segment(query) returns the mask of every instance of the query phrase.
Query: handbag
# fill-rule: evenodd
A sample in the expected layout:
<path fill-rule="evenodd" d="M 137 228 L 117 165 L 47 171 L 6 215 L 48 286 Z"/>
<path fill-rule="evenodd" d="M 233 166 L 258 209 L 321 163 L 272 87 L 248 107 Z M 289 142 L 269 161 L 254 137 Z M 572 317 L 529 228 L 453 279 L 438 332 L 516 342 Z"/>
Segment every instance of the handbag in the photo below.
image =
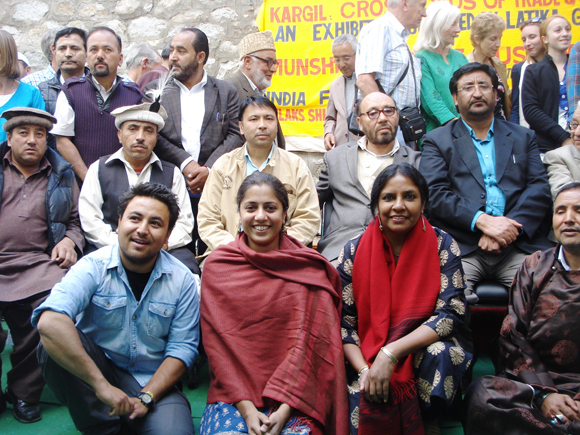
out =
<path fill-rule="evenodd" d="M 426 132 L 426 124 L 418 108 L 419 104 L 419 98 L 416 98 L 417 104 L 415 107 L 407 107 L 400 110 L 399 115 L 399 126 L 402 132 L 405 142 L 413 142 L 419 140 Z M 406 46 L 409 54 L 409 60 L 412 68 L 415 87 L 415 91 L 417 88 L 416 78 L 413 58 L 408 46 Z"/>

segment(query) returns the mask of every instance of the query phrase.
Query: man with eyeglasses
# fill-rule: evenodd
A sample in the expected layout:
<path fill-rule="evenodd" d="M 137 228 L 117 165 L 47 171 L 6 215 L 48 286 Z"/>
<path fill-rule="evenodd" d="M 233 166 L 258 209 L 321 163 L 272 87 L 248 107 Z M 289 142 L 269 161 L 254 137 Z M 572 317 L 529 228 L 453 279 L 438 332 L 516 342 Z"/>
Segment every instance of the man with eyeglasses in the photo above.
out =
<path fill-rule="evenodd" d="M 480 280 L 494 280 L 509 287 L 524 258 L 530 253 L 548 248 L 549 215 L 551 204 L 547 175 L 539 156 L 535 135 L 531 130 L 494 118 L 498 78 L 493 68 L 486 64 L 470 63 L 459 68 L 453 75 L 449 87 L 461 118 L 432 131 L 425 136 L 420 170 L 429 183 L 430 218 L 432 223 L 452 235 L 460 247 L 467 288 L 466 295 L 469 303 L 474 304 L 479 300 L 473 289 Z"/>
<path fill-rule="evenodd" d="M 334 62 L 342 74 L 342 76 L 336 79 L 331 85 L 324 125 L 324 144 L 327 151 L 337 146 L 348 142 L 355 139 L 355 136 L 349 132 L 348 125 L 348 117 L 354 108 L 357 96 L 355 66 L 356 52 L 358 44 L 356 37 L 349 34 L 342 34 L 333 40 L 331 48 Z"/>
<path fill-rule="evenodd" d="M 580 105 L 575 110 L 570 125 L 571 137 L 574 144 L 565 145 L 548 152 L 544 156 L 544 163 L 547 169 L 552 197 L 554 198 L 559 190 L 565 185 L 574 181 L 580 181 Z"/>
<path fill-rule="evenodd" d="M 264 95 L 267 88 L 271 86 L 272 82 L 272 78 L 278 67 L 278 63 L 276 55 L 276 50 L 272 33 L 269 29 L 262 32 L 253 33 L 245 36 L 238 45 L 238 51 L 240 58 L 238 71 L 226 81 L 234 86 L 238 91 L 240 102 L 254 95 Z M 280 124 L 278 121 L 276 142 L 279 148 L 285 149 L 285 141 Z"/>
<path fill-rule="evenodd" d="M 337 259 L 345 243 L 352 238 L 362 233 L 373 217 L 370 207 L 370 194 L 374 180 L 382 170 L 392 164 L 409 163 L 415 167 L 419 166 L 421 153 L 413 150 L 396 139 L 399 116 L 395 101 L 386 94 L 376 92 L 369 94 L 357 104 L 357 122 L 365 135 L 357 141 L 352 141 L 328 151 L 324 156 L 325 165 L 321 172 L 317 189 L 320 206 L 324 208 L 323 235 L 318 245 L 318 250 L 331 262 L 337 263 Z"/>

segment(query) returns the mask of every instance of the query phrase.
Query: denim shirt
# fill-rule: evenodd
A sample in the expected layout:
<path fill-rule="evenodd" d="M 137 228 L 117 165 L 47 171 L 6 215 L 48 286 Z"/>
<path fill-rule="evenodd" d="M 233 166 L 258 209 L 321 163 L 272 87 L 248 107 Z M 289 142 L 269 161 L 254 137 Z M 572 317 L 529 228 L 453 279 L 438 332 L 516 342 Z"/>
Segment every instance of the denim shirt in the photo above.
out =
<path fill-rule="evenodd" d="M 49 310 L 68 315 L 72 319 L 77 319 L 76 326 L 101 348 L 114 364 L 130 372 L 142 387 L 148 382 L 167 356 L 182 360 L 189 368 L 198 354 L 199 334 L 199 299 L 195 281 L 191 272 L 180 262 L 165 251 L 161 251 L 140 301 L 136 300 L 130 287 L 127 275 L 120 259 L 118 243 L 100 249 L 78 261 L 59 284 L 55 286 L 47 300 L 34 311 L 31 321 L 35 327 L 42 311 Z"/>
<path fill-rule="evenodd" d="M 486 139 L 482 140 L 477 138 L 473 129 L 462 120 L 468 131 L 472 139 L 480 165 L 483 176 L 486 193 L 486 213 L 492 216 L 503 216 L 506 202 L 505 195 L 502 189 L 499 187 L 496 176 L 495 144 L 494 135 L 494 119 L 491 124 Z M 475 232 L 475 225 L 478 218 L 484 212 L 478 211 L 474 216 L 471 226 L 471 230 Z"/>

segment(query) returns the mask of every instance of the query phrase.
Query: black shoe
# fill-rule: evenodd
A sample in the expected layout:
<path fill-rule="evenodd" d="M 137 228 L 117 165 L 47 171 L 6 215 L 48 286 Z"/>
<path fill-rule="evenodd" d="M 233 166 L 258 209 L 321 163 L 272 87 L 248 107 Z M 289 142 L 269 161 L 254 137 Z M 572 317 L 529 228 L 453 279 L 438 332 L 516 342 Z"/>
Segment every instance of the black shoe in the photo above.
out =
<path fill-rule="evenodd" d="M 39 421 L 42 417 L 40 412 L 40 408 L 38 404 L 32 404 L 24 401 L 16 397 L 8 387 L 5 390 L 4 395 L 7 402 L 13 405 L 13 412 L 14 418 L 18 421 L 22 423 L 31 423 Z"/>

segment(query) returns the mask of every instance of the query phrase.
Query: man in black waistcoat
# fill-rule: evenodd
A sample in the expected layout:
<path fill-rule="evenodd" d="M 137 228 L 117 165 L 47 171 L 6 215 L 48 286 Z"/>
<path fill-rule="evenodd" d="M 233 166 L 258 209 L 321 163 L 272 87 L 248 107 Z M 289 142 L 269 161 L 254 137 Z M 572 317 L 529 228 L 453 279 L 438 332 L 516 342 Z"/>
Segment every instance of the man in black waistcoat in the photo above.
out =
<path fill-rule="evenodd" d="M 102 157 L 90 166 L 82 187 L 79 202 L 79 212 L 82 226 L 87 242 L 97 248 L 114 244 L 118 239 L 116 231 L 118 222 L 117 208 L 119 204 L 119 197 L 133 185 L 144 182 L 153 182 L 165 185 L 178 197 L 180 212 L 178 219 L 167 244 L 163 247 L 186 265 L 193 273 L 200 275 L 194 254 L 185 247 L 192 241 L 193 216 L 184 178 L 179 169 L 171 163 L 160 160 L 153 151 L 157 140 L 158 131 L 164 126 L 167 114 L 163 107 L 158 105 L 157 112 L 154 104 L 144 103 L 137 105 L 121 107 L 112 112 L 118 132 L 118 137 L 122 147 L 113 154 Z"/>

